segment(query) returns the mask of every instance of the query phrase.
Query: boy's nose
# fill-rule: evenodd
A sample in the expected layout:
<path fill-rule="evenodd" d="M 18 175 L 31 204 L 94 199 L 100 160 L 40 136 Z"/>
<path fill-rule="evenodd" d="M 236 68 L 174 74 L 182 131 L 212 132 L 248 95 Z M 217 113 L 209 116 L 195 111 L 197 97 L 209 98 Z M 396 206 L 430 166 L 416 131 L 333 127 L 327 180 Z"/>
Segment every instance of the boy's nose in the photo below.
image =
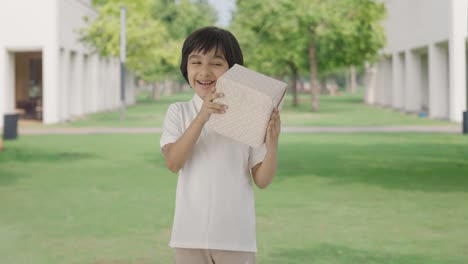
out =
<path fill-rule="evenodd" d="M 212 72 L 210 68 L 206 66 L 204 68 L 203 66 L 200 72 L 200 75 L 204 77 L 208 77 L 212 75 Z"/>

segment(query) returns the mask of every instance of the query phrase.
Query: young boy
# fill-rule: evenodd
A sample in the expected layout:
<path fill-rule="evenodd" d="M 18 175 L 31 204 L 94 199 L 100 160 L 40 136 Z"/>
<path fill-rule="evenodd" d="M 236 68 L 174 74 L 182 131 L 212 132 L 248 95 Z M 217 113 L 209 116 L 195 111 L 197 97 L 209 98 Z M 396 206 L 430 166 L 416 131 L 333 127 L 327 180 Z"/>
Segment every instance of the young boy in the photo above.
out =
<path fill-rule="evenodd" d="M 280 132 L 280 117 L 277 108 L 273 112 L 268 126 L 265 145 L 255 149 L 211 131 L 204 127 L 211 115 L 222 114 L 230 110 L 227 106 L 212 101 L 224 95 L 215 91 L 216 80 L 225 72 L 236 63 L 242 65 L 243 57 L 238 42 L 230 32 L 214 27 L 205 27 L 192 32 L 184 42 L 180 68 L 183 76 L 196 93 L 191 101 L 171 104 L 168 109 L 160 142 L 161 149 L 166 161 L 166 166 L 173 172 L 179 172 L 176 195 L 176 206 L 170 246 L 175 249 L 176 264 L 203 264 L 207 263 L 226 264 L 248 264 L 255 263 L 256 242 L 254 192 L 252 185 L 252 179 L 259 188 L 264 189 L 271 183 L 276 171 L 277 163 L 278 140 Z"/>

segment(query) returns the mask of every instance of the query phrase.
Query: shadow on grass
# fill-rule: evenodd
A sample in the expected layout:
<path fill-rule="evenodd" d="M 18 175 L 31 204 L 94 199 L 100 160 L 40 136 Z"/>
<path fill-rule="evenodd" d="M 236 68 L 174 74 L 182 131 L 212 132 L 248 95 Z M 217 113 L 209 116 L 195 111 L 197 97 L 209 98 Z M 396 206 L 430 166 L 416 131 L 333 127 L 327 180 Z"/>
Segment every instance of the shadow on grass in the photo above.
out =
<path fill-rule="evenodd" d="M 66 161 L 71 162 L 80 160 L 93 158 L 96 156 L 95 154 L 78 152 L 69 151 L 57 152 L 50 152 L 38 149 L 30 149 L 10 147 L 6 150 L 0 156 L 0 164 L 8 162 L 57 162 L 61 162 Z"/>
<path fill-rule="evenodd" d="M 10 169 L 0 167 L 0 186 L 12 184 L 21 178 L 29 177 L 31 177 L 23 174 L 20 174 Z M 1 166 L 1 162 L 0 164 Z"/>
<path fill-rule="evenodd" d="M 378 144 L 379 143 L 361 145 L 333 144 L 317 144 L 306 142 L 299 144 L 289 144 L 281 146 L 279 161 L 279 171 L 277 180 L 281 181 L 293 177 L 300 177 L 315 176 L 329 178 L 332 184 L 346 184 L 361 183 L 375 185 L 390 189 L 415 190 L 429 192 L 468 192 L 468 150 L 466 146 L 454 144 L 450 145 L 438 146 L 431 144 L 413 143 L 409 142 L 390 144 L 386 143 Z"/>
<path fill-rule="evenodd" d="M 41 149 L 20 147 L 19 146 L 9 145 L 0 155 L 0 185 L 12 184 L 20 178 L 29 177 L 35 172 L 33 170 L 26 174 L 22 173 L 21 174 L 14 170 L 16 167 L 25 166 L 22 164 L 27 164 L 39 162 L 41 163 L 48 162 L 52 163 L 59 162 L 74 162 L 86 159 L 95 158 L 96 154 L 67 151 L 59 152 L 46 151 Z"/>
<path fill-rule="evenodd" d="M 267 256 L 268 261 L 264 262 L 274 264 L 295 263 L 313 263 L 320 264 L 324 263 L 337 264 L 392 264 L 396 263 L 413 264 L 418 264 L 423 263 L 427 264 L 452 263 L 462 263 L 460 262 L 435 259 L 425 256 L 384 253 L 382 252 L 358 250 L 346 247 L 327 244 L 323 244 L 317 247 L 309 249 L 287 249 L 278 251 L 273 254 Z"/>
<path fill-rule="evenodd" d="M 90 153 L 72 152 L 60 152 L 46 151 L 38 149 L 14 146 L 10 146 L 2 152 L 0 156 L 0 185 L 5 185 L 12 184 L 21 178 L 30 177 L 35 171 L 31 171 L 27 173 L 19 173 L 15 168 L 27 163 L 33 163 L 38 162 L 42 163 L 47 162 L 74 162 L 86 159 L 91 159 L 96 157 L 96 155 Z"/>

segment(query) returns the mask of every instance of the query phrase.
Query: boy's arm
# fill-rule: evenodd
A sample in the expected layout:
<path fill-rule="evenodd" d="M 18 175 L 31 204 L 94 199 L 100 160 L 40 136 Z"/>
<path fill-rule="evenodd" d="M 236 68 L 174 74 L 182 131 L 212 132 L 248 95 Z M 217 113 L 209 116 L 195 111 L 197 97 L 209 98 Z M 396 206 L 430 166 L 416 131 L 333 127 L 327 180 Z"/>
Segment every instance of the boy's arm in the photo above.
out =
<path fill-rule="evenodd" d="M 165 145 L 162 149 L 163 154 L 165 158 L 167 168 L 172 172 L 176 173 L 182 168 L 184 164 L 192 150 L 193 146 L 196 142 L 201 133 L 204 123 L 197 117 L 193 121 L 189 127 L 183 134 L 176 142 Z"/>
<path fill-rule="evenodd" d="M 271 116 L 268 126 L 266 139 L 265 143 L 267 152 L 263 161 L 252 168 L 252 173 L 255 184 L 261 189 L 263 189 L 270 185 L 276 172 L 277 168 L 277 163 L 278 143 L 280 131 L 280 126 L 281 124 L 279 112 L 277 108 L 275 108 Z"/>
<path fill-rule="evenodd" d="M 213 89 L 212 93 L 208 94 L 205 99 L 202 107 L 198 115 L 192 122 L 188 128 L 176 142 L 167 144 L 162 148 L 162 152 L 165 158 L 167 168 L 174 173 L 179 171 L 184 165 L 191 153 L 194 145 L 200 136 L 202 129 L 212 113 L 224 113 L 225 109 L 223 105 L 211 102 L 216 98 L 221 97 L 224 95 L 215 93 Z"/>

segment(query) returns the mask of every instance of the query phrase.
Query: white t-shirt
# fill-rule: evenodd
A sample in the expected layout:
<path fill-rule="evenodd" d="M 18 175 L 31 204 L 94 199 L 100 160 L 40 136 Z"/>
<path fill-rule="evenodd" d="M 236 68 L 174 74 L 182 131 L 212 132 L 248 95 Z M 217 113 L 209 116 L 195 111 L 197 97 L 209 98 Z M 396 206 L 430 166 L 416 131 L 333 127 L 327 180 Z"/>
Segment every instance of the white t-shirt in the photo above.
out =
<path fill-rule="evenodd" d="M 194 146 L 190 156 L 179 173 L 177 186 L 175 212 L 171 240 L 169 244 L 172 247 L 227 250 L 256 252 L 255 210 L 253 184 L 250 169 L 264 160 L 266 152 L 265 146 L 254 149 L 246 145 L 223 136 L 204 127 L 198 140 Z M 202 99 L 196 93 L 191 101 L 171 104 L 168 109 L 160 142 L 161 148 L 168 143 L 174 143 L 186 130 L 197 115 L 203 103 Z"/>

